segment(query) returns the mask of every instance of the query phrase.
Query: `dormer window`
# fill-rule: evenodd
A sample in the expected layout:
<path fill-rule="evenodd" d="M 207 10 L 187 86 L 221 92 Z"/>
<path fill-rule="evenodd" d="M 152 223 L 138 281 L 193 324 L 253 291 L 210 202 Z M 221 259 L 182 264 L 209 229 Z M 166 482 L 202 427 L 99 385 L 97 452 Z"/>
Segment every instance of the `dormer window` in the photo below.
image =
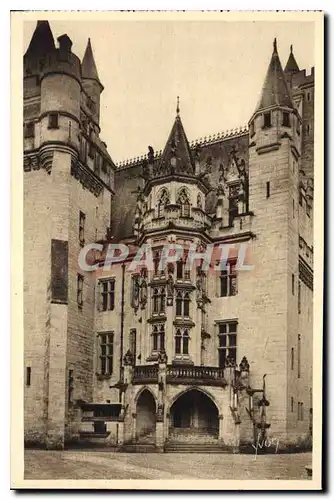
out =
<path fill-rule="evenodd" d="M 289 112 L 283 112 L 283 116 L 282 125 L 286 127 L 290 127 L 290 116 Z"/>
<path fill-rule="evenodd" d="M 263 126 L 264 128 L 268 128 L 271 127 L 271 112 L 266 112 L 268 113 L 264 113 L 263 118 Z"/>

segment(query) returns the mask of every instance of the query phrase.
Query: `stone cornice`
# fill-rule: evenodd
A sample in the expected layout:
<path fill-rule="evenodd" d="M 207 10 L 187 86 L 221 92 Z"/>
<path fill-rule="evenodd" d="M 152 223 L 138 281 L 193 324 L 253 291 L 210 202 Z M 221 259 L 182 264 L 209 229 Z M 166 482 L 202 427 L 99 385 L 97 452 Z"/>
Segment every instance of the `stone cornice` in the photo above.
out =
<path fill-rule="evenodd" d="M 103 187 L 107 187 L 89 168 L 85 166 L 77 159 L 72 159 L 71 164 L 71 175 L 75 178 L 81 183 L 83 187 L 87 189 L 91 192 L 97 197 L 99 196 L 103 189 Z M 107 189 L 110 191 L 110 188 Z"/>
<path fill-rule="evenodd" d="M 165 184 L 173 181 L 177 181 L 184 184 L 197 184 L 206 195 L 210 190 L 210 188 L 206 182 L 199 176 L 183 175 L 180 173 L 176 173 L 159 177 L 153 177 L 146 182 L 143 193 L 147 195 L 151 189 L 155 185 Z"/>

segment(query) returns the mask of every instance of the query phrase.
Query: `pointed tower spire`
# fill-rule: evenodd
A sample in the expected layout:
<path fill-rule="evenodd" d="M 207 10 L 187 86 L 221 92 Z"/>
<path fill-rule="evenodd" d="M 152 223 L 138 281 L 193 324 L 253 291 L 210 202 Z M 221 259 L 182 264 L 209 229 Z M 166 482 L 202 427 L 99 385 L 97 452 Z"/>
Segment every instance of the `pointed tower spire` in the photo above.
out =
<path fill-rule="evenodd" d="M 179 100 L 179 96 L 177 96 L 177 102 L 176 113 L 178 117 L 180 112 Z"/>
<path fill-rule="evenodd" d="M 293 51 L 293 47 L 291 44 L 290 49 L 290 54 L 286 65 L 284 71 L 286 73 L 293 73 L 298 72 L 300 71 L 297 63 L 294 56 Z"/>
<path fill-rule="evenodd" d="M 273 53 L 277 54 L 277 40 L 275 36 L 273 43 Z"/>
<path fill-rule="evenodd" d="M 92 50 L 90 38 L 88 38 L 88 41 L 85 52 L 82 62 L 81 69 L 82 67 L 82 77 L 85 79 L 89 79 L 98 81 L 101 84 L 98 74 Z"/>
<path fill-rule="evenodd" d="M 273 52 L 262 89 L 261 95 L 256 108 L 257 111 L 273 106 L 285 106 L 293 108 L 292 99 L 287 84 L 277 50 L 277 42 L 275 37 L 273 44 Z"/>
<path fill-rule="evenodd" d="M 55 49 L 55 45 L 53 35 L 48 21 L 38 21 L 35 30 L 33 34 L 28 48 L 25 54 L 25 57 L 32 56 L 37 57 L 45 54 Z"/>
<path fill-rule="evenodd" d="M 167 142 L 163 151 L 157 170 L 157 175 L 161 176 L 177 174 L 186 175 L 195 175 L 195 167 L 189 144 L 180 116 L 179 97 L 177 97 L 176 117 Z"/>

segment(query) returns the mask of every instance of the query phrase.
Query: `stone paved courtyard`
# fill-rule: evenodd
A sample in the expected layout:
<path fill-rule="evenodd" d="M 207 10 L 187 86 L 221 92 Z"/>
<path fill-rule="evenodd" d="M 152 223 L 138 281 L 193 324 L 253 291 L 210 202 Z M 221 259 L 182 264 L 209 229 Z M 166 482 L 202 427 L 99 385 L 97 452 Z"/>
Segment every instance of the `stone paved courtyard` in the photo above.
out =
<path fill-rule="evenodd" d="M 25 479 L 35 479 L 39 480 L 54 479 L 193 479 L 308 479 L 304 466 L 312 464 L 312 453 L 265 455 L 260 456 L 235 454 L 175 454 L 171 453 L 159 454 L 130 454 L 107 451 L 60 451 L 26 450 L 25 455 Z"/>

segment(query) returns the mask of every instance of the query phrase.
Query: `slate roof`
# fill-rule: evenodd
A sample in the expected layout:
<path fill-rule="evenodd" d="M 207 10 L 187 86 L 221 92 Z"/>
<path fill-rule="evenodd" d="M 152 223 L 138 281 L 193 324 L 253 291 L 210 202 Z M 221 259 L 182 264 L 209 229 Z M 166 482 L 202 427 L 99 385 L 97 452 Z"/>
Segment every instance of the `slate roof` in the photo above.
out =
<path fill-rule="evenodd" d="M 92 79 L 97 81 L 101 84 L 98 74 L 96 65 L 92 50 L 90 38 L 88 38 L 88 41 L 84 55 L 81 65 L 81 69 L 82 77 L 86 79 Z"/>
<path fill-rule="evenodd" d="M 41 56 L 55 49 L 55 44 L 52 32 L 48 21 L 38 21 L 34 32 L 32 37 L 28 48 L 25 54 L 25 57 L 34 56 Z"/>
<path fill-rule="evenodd" d="M 283 69 L 278 55 L 276 39 L 274 41 L 274 48 L 271 59 L 263 85 L 260 98 L 256 107 L 256 111 L 257 111 L 278 105 L 293 108 L 292 98 L 285 78 Z"/>
<path fill-rule="evenodd" d="M 293 53 L 293 47 L 291 44 L 290 49 L 290 53 L 289 58 L 285 67 L 284 72 L 287 73 L 293 73 L 298 72 L 300 71 L 297 63 Z"/>
<path fill-rule="evenodd" d="M 176 174 L 191 175 L 195 175 L 195 167 L 189 143 L 180 117 L 179 112 L 179 106 L 177 106 L 177 114 L 170 134 L 160 159 L 154 172 L 155 176 L 162 176 Z"/>

